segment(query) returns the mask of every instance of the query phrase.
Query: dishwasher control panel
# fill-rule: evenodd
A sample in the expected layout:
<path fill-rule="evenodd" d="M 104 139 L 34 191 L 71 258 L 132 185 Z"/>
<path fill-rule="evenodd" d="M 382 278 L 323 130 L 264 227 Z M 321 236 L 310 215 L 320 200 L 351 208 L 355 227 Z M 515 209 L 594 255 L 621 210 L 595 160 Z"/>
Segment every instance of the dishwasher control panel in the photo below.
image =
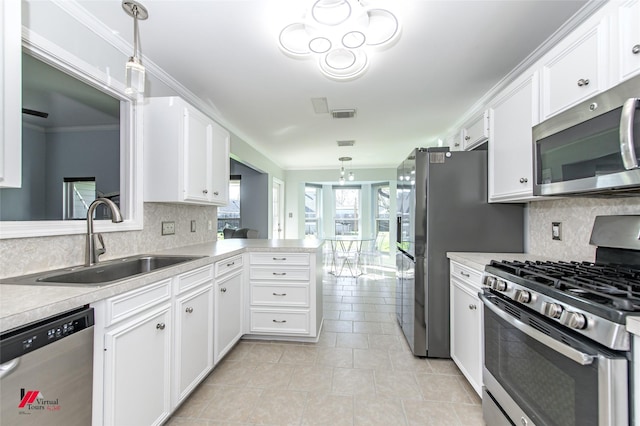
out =
<path fill-rule="evenodd" d="M 65 338 L 71 335 L 94 325 L 94 313 L 93 308 L 83 307 L 38 321 L 13 330 L 8 331 L 0 335 L 0 364 L 4 363 L 54 342 Z"/>

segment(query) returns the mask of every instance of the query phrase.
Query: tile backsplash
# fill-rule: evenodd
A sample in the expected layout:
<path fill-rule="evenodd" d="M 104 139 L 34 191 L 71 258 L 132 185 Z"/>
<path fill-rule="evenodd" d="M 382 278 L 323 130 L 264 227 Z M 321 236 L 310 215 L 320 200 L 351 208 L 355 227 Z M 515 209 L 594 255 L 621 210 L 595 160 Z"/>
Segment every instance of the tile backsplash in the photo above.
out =
<path fill-rule="evenodd" d="M 215 241 L 217 237 L 217 207 L 212 207 L 157 203 L 144 203 L 144 229 L 140 231 L 116 232 L 103 234 L 107 251 L 100 259 L 105 260 L 137 254 L 154 252 L 166 249 L 205 242 Z M 78 235 L 0 240 L 0 278 L 20 275 L 81 264 L 84 262 L 85 234 Z M 175 221 L 175 235 L 161 236 L 161 221 Z M 196 232 L 191 233 L 191 220 L 196 220 Z M 208 230 L 208 221 L 212 222 L 212 231 Z"/>
<path fill-rule="evenodd" d="M 568 198 L 546 201 L 539 201 L 530 203 L 528 208 L 529 216 L 529 243 L 528 252 L 558 260 L 581 260 L 594 261 L 596 247 L 590 245 L 589 241 L 595 217 L 599 215 L 613 215 L 640 214 L 640 197 L 618 198 L 581 198 Z M 562 240 L 552 240 L 552 222 L 562 222 Z"/>

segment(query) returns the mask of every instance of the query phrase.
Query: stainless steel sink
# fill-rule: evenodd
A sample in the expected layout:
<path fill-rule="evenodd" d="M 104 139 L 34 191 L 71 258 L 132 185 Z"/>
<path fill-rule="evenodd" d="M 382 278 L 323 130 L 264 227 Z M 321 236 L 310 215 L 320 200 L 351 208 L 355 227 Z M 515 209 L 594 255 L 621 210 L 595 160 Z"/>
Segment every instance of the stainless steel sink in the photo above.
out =
<path fill-rule="evenodd" d="M 60 270 L 20 277 L 3 279 L 0 283 L 11 284 L 38 284 L 77 285 L 101 285 L 147 273 L 163 268 L 194 260 L 201 258 L 201 256 L 172 256 L 150 255 L 137 256 L 102 262 L 94 266 L 86 267 L 67 268 Z"/>

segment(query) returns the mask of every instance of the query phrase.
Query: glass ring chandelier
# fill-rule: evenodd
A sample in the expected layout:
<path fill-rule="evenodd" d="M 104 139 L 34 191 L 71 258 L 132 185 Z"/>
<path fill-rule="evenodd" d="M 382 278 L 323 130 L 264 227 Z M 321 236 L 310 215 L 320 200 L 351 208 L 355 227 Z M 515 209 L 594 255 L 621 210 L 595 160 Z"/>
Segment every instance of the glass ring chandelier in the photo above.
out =
<path fill-rule="evenodd" d="M 399 23 L 394 14 L 385 9 L 365 7 L 364 0 L 312 0 L 309 8 L 302 21 L 289 24 L 280 32 L 279 43 L 284 52 L 296 58 L 318 57 L 318 65 L 323 74 L 335 80 L 350 80 L 358 77 L 367 69 L 368 63 L 367 50 L 386 47 L 396 40 L 400 32 Z"/>

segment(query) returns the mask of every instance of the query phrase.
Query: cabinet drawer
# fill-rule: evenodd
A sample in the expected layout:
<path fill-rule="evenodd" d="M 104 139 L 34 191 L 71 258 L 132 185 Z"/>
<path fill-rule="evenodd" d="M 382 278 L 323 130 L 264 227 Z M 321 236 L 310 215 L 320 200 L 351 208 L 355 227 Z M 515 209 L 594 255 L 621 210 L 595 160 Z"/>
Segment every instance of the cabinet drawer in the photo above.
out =
<path fill-rule="evenodd" d="M 239 255 L 222 260 L 215 263 L 215 276 L 216 278 L 223 275 L 236 270 L 242 268 L 243 264 L 243 256 Z"/>
<path fill-rule="evenodd" d="M 309 265 L 309 254 L 305 253 L 275 253 L 250 253 L 250 261 L 251 265 Z"/>
<path fill-rule="evenodd" d="M 300 334 L 309 334 L 309 310 L 294 311 L 272 310 L 267 310 L 251 309 L 251 332 L 258 333 Z"/>
<path fill-rule="evenodd" d="M 171 293 L 171 285 L 172 279 L 171 278 L 116 296 L 106 300 L 106 322 L 105 326 L 109 326 L 132 316 L 143 310 L 170 299 Z"/>
<path fill-rule="evenodd" d="M 482 275 L 482 271 L 477 270 L 460 264 L 452 261 L 450 271 L 451 276 L 459 279 L 467 283 L 475 288 L 480 289 L 481 287 Z"/>
<path fill-rule="evenodd" d="M 252 283 L 251 288 L 251 305 L 258 305 L 285 306 L 305 307 L 309 306 L 309 285 L 295 285 L 277 286 Z"/>
<path fill-rule="evenodd" d="M 213 274 L 211 265 L 203 267 L 182 274 L 178 276 L 177 281 L 177 288 L 176 292 L 181 293 L 186 290 L 193 288 L 201 284 L 213 279 Z"/>
<path fill-rule="evenodd" d="M 293 280 L 300 281 L 308 281 L 310 276 L 309 268 L 294 268 L 260 267 L 252 267 L 250 269 L 250 280 L 270 280 L 289 281 Z"/>

